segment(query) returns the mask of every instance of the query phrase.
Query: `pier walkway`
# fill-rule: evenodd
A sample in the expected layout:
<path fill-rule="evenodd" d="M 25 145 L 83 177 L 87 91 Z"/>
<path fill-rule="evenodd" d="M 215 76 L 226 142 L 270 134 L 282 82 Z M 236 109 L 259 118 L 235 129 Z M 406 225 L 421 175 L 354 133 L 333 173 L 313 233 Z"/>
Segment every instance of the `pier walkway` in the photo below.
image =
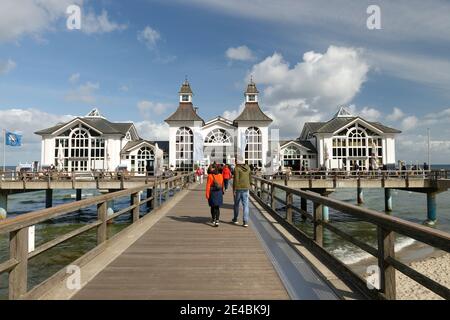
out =
<path fill-rule="evenodd" d="M 299 190 L 257 177 L 252 178 L 251 220 L 248 228 L 231 223 L 232 213 L 232 191 L 226 191 L 220 227 L 213 227 L 210 223 L 209 209 L 204 194 L 204 186 L 194 183 L 194 174 L 188 173 L 143 186 L 114 192 L 37 211 L 0 221 L 0 234 L 9 234 L 9 253 L 4 261 L 0 261 L 0 274 L 8 273 L 8 290 L 10 299 L 287 299 L 396 299 L 395 271 L 401 272 L 442 297 L 450 300 L 450 289 L 419 273 L 398 259 L 394 247 L 396 234 L 406 236 L 450 253 L 450 234 L 381 213 L 326 197 L 315 192 Z M 96 245 L 80 257 L 39 284 L 31 288 L 28 266 L 31 260 L 69 240 L 92 230 L 96 236 Z M 375 287 L 368 286 L 366 280 L 334 256 L 327 250 L 325 233 L 334 233 L 375 257 L 378 268 L 379 280 Z M 92 221 L 29 249 L 30 227 L 93 206 L 97 206 L 97 218 Z M 369 244 L 347 233 L 343 224 L 324 219 L 329 207 L 376 226 L 377 245 Z M 112 235 L 110 225 L 121 215 L 128 215 L 132 220 L 128 226 Z M 111 201 L 129 196 L 130 206 L 110 212 Z M 310 226 L 309 230 L 301 230 L 297 225 L 299 221 Z M 310 202 L 311 206 L 304 206 L 304 202 Z"/>
<path fill-rule="evenodd" d="M 259 231 L 252 225 L 248 228 L 231 223 L 232 215 L 232 190 L 227 191 L 224 198 L 225 204 L 221 211 L 221 222 L 219 227 L 213 227 L 210 222 L 209 208 L 205 198 L 204 185 L 194 185 L 183 198 L 172 208 L 151 228 L 72 297 L 76 299 L 289 299 L 289 295 L 266 250 Z M 303 270 L 308 281 L 296 284 L 306 286 L 303 290 L 305 299 L 336 298 L 332 292 L 309 266 Z M 255 220 L 256 208 L 251 214 Z"/>

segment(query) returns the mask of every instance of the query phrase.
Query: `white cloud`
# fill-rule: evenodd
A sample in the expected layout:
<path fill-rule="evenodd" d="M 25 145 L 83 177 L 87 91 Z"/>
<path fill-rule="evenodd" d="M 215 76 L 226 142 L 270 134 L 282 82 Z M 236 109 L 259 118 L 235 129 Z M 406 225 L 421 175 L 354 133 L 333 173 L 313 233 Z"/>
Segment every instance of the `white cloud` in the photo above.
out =
<path fill-rule="evenodd" d="M 394 107 L 393 110 L 393 112 L 386 117 L 387 120 L 393 122 L 397 121 L 401 119 L 405 116 L 404 112 L 400 109 L 396 107 Z"/>
<path fill-rule="evenodd" d="M 161 37 L 160 33 L 156 30 L 150 27 L 151 26 L 146 26 L 143 30 L 138 32 L 138 34 L 137 38 L 140 42 L 144 43 L 147 47 L 147 48 L 152 49 L 155 47 L 157 42 Z"/>
<path fill-rule="evenodd" d="M 303 55 L 303 60 L 297 63 L 292 67 L 285 61 L 280 53 L 275 53 L 252 67 L 247 78 L 252 74 L 255 82 L 259 85 L 265 85 L 264 89 L 259 88 L 262 93 L 261 105 L 274 121 L 273 126 L 283 128 L 283 135 L 297 137 L 305 121 L 328 120 L 330 116 L 336 109 L 338 105 L 348 104 L 356 95 L 365 81 L 369 70 L 369 66 L 362 57 L 360 49 L 330 46 L 325 53 L 307 52 Z M 373 108 L 364 108 L 364 113 L 372 118 L 377 118 L 382 115 Z M 238 111 L 228 111 L 228 115 L 235 115 Z"/>
<path fill-rule="evenodd" d="M 407 131 L 412 129 L 415 128 L 418 123 L 418 118 L 415 116 L 408 116 L 402 120 L 401 125 L 402 130 Z"/>
<path fill-rule="evenodd" d="M 94 95 L 97 90 L 98 90 L 100 86 L 98 82 L 97 83 L 93 83 L 89 81 L 81 85 L 76 89 L 69 92 L 65 97 L 66 101 L 76 102 L 80 102 L 88 104 L 93 104 L 96 100 L 96 99 Z"/>
<path fill-rule="evenodd" d="M 223 112 L 222 117 L 227 118 L 225 119 L 233 120 L 239 116 L 239 115 L 243 110 L 246 104 L 242 103 L 241 104 L 237 110 L 227 110 Z"/>
<path fill-rule="evenodd" d="M 349 108 L 352 113 L 352 114 L 357 115 L 369 121 L 379 121 L 382 116 L 382 113 L 378 110 L 374 108 L 370 107 L 363 107 L 361 110 L 357 109 L 355 105 L 351 105 L 347 108 Z"/>
<path fill-rule="evenodd" d="M 169 138 L 169 126 L 165 123 L 157 123 L 153 121 L 152 121 L 144 120 L 146 121 L 136 122 L 135 125 L 137 130 L 140 136 L 145 139 L 150 140 L 168 140 Z"/>
<path fill-rule="evenodd" d="M 30 35 L 39 39 L 42 33 L 52 29 L 52 25 L 59 19 L 65 17 L 67 6 L 74 4 L 81 5 L 83 0 L 49 0 L 45 1 L 39 0 L 24 0 L 20 1 L 14 0 L 2 0 L 0 3 L 0 42 L 5 41 L 13 41 L 25 35 Z"/>
<path fill-rule="evenodd" d="M 158 103 L 150 101 L 144 100 L 138 102 L 137 106 L 141 114 L 146 118 L 150 118 L 155 115 L 160 115 L 164 113 L 165 111 L 171 107 L 170 105 L 163 103 Z"/>
<path fill-rule="evenodd" d="M 69 78 L 70 79 L 68 79 L 71 84 L 74 84 L 78 82 L 80 78 L 80 73 L 76 73 L 72 74 Z"/>
<path fill-rule="evenodd" d="M 11 71 L 16 68 L 16 64 L 13 60 L 9 59 L 6 61 L 0 61 L 0 75 L 9 73 Z"/>
<path fill-rule="evenodd" d="M 41 130 L 55 125 L 60 122 L 65 122 L 75 117 L 70 115 L 57 115 L 39 110 L 35 108 L 11 108 L 9 109 L 0 110 L 0 119 L 2 119 L 2 127 L 15 132 L 20 132 L 23 136 L 23 146 L 19 148 L 9 148 L 7 155 L 7 164 L 14 165 L 20 162 L 30 162 L 34 160 L 40 161 L 41 142 L 40 136 L 34 134 L 35 131 Z"/>
<path fill-rule="evenodd" d="M 231 47 L 227 49 L 225 54 L 227 58 L 231 60 L 246 61 L 250 61 L 255 59 L 253 53 L 247 46 L 243 45 L 244 46 L 234 47 L 236 48 Z"/>
<path fill-rule="evenodd" d="M 98 15 L 91 11 L 84 15 L 82 20 L 81 31 L 87 34 L 102 33 L 106 33 L 116 31 L 121 31 L 127 29 L 127 24 L 121 24 L 114 22 L 109 19 L 108 14 L 106 10 L 102 10 L 102 14 Z"/>
<path fill-rule="evenodd" d="M 129 91 L 129 87 L 127 85 L 123 85 L 119 87 L 119 90 L 123 92 L 128 92 Z"/>
<path fill-rule="evenodd" d="M 87 34 L 98 33 L 103 33 L 126 29 L 127 25 L 114 22 L 109 19 L 107 11 L 103 10 L 101 14 L 97 15 L 92 11 L 83 8 L 84 0 L 2 0 L 0 3 L 0 42 L 7 41 L 15 41 L 24 36 L 30 36 L 39 42 L 46 42 L 42 35 L 49 31 L 62 31 L 66 30 L 66 25 L 63 20 L 67 18 L 66 10 L 69 5 L 79 5 L 81 8 L 82 18 L 81 31 Z"/>
<path fill-rule="evenodd" d="M 265 84 L 264 96 L 267 104 L 274 104 L 283 100 L 296 99 L 304 99 L 305 103 L 325 109 L 334 110 L 337 105 L 346 104 L 358 93 L 365 80 L 370 66 L 362 59 L 360 50 L 353 48 L 330 46 L 324 54 L 317 53 L 313 51 L 305 53 L 302 60 L 291 68 L 278 52 L 254 66 L 250 72 L 258 83 Z"/>

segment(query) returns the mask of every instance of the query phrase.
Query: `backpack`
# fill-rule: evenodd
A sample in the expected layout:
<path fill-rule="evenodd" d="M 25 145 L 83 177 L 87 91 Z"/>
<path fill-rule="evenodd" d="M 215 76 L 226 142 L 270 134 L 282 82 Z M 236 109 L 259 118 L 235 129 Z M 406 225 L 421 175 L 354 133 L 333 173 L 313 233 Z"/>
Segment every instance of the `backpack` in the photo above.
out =
<path fill-rule="evenodd" d="M 212 174 L 213 178 L 213 184 L 211 186 L 211 191 L 218 191 L 222 190 L 222 188 L 220 184 L 216 181 L 215 176 L 216 175 Z"/>

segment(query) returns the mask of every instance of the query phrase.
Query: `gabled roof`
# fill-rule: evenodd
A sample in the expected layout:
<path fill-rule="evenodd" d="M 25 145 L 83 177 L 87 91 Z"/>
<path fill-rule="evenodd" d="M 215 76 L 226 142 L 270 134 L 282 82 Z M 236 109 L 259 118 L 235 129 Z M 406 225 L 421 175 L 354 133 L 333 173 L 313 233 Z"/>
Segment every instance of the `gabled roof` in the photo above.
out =
<path fill-rule="evenodd" d="M 126 144 L 121 151 L 121 154 L 129 153 L 130 152 L 138 146 L 142 144 L 147 144 L 154 148 L 154 144 L 148 140 L 140 139 L 135 141 L 130 141 L 126 143 Z"/>
<path fill-rule="evenodd" d="M 234 121 L 234 122 L 243 121 L 259 121 L 272 122 L 273 120 L 264 113 L 260 108 L 258 103 L 256 102 L 246 102 L 245 105 L 244 109 L 241 113 Z"/>
<path fill-rule="evenodd" d="M 165 120 L 165 122 L 178 121 L 200 121 L 204 124 L 204 121 L 197 113 L 194 109 L 193 105 L 192 103 L 180 102 L 179 106 L 175 112 Z"/>
<path fill-rule="evenodd" d="M 317 151 L 314 145 L 309 141 L 305 140 L 296 139 L 294 140 L 280 140 L 280 145 L 281 149 L 282 147 L 287 145 L 290 143 L 294 143 L 299 145 L 307 149 L 308 149 L 309 152 L 313 153 L 317 153 Z"/>
<path fill-rule="evenodd" d="M 208 126 L 212 125 L 218 122 L 224 123 L 225 124 L 229 126 L 234 126 L 234 125 L 233 121 L 220 116 L 219 116 L 217 117 L 216 117 L 207 121 L 204 125 L 205 127 Z"/>
<path fill-rule="evenodd" d="M 378 122 L 373 122 L 365 120 L 359 117 L 351 116 L 353 117 L 336 117 L 327 122 L 311 122 L 305 123 L 305 129 L 308 127 L 311 133 L 333 133 L 349 124 L 355 120 L 359 119 L 374 127 L 384 133 L 401 133 L 401 131 L 384 125 Z"/>
<path fill-rule="evenodd" d="M 45 135 L 52 134 L 57 131 L 61 129 L 74 121 L 79 120 L 87 125 L 100 132 L 104 134 L 118 134 L 125 135 L 130 129 L 133 125 L 133 123 L 114 123 L 109 121 L 102 117 L 94 117 L 89 116 L 85 117 L 77 117 L 68 122 L 59 124 L 55 126 L 35 132 L 35 134 L 40 135 Z"/>

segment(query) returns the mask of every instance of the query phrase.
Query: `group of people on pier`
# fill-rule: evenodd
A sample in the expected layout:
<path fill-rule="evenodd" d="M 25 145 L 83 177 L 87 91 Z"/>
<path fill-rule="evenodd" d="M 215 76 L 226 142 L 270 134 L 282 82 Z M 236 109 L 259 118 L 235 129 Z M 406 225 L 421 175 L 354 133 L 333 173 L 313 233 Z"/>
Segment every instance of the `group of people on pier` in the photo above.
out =
<path fill-rule="evenodd" d="M 242 224 L 244 227 L 248 227 L 249 217 L 249 196 L 251 173 L 251 169 L 243 160 L 242 156 L 236 156 L 234 167 L 224 164 L 212 163 L 207 169 L 206 196 L 211 212 L 212 223 L 215 227 L 219 227 L 220 212 L 220 208 L 223 204 L 223 195 L 228 191 L 230 182 L 233 179 L 232 185 L 234 202 L 234 216 L 232 220 L 233 224 L 239 224 L 238 220 L 239 216 L 240 203 L 242 203 L 243 211 L 243 217 Z M 204 173 L 203 168 L 199 167 L 196 171 L 197 182 L 202 184 Z"/>

